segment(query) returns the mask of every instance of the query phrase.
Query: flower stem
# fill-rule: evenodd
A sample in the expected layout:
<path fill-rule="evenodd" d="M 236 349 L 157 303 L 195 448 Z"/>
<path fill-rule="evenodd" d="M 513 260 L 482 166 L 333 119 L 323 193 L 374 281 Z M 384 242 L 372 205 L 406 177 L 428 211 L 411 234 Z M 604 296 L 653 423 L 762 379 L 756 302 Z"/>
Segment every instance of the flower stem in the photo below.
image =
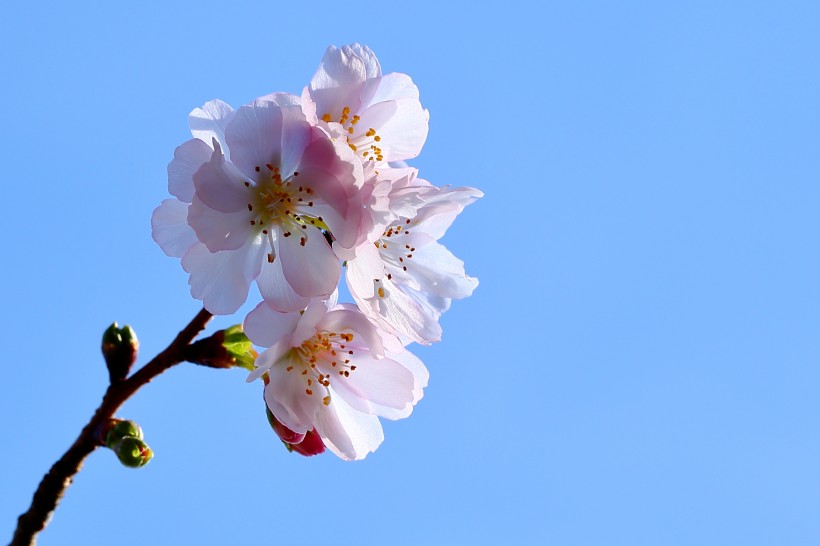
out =
<path fill-rule="evenodd" d="M 73 444 L 51 468 L 41 481 L 33 496 L 31 505 L 27 511 L 19 516 L 17 527 L 10 546 L 28 546 L 36 544 L 36 535 L 43 530 L 65 491 L 72 482 L 74 475 L 81 469 L 84 459 L 100 445 L 97 434 L 101 426 L 114 416 L 115 412 L 140 388 L 171 367 L 186 360 L 186 349 L 207 324 L 213 315 L 203 308 L 176 337 L 170 345 L 144 366 L 127 379 L 111 383 L 108 388 L 99 407 Z"/>

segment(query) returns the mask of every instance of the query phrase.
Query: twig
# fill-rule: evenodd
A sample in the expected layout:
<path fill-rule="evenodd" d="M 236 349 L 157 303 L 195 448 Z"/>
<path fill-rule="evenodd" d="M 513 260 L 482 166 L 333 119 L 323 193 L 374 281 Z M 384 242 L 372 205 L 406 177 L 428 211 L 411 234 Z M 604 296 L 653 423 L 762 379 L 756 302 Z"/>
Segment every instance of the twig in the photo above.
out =
<path fill-rule="evenodd" d="M 36 535 L 44 529 L 51 515 L 87 456 L 99 446 L 97 435 L 99 427 L 113 417 L 115 413 L 136 391 L 155 377 L 175 365 L 185 360 L 186 349 L 197 335 L 203 330 L 213 315 L 203 308 L 176 337 L 170 345 L 153 359 L 127 379 L 110 384 L 99 407 L 74 443 L 51 468 L 41 481 L 34 495 L 28 511 L 19 516 L 16 530 L 10 546 L 31 546 L 36 544 Z"/>

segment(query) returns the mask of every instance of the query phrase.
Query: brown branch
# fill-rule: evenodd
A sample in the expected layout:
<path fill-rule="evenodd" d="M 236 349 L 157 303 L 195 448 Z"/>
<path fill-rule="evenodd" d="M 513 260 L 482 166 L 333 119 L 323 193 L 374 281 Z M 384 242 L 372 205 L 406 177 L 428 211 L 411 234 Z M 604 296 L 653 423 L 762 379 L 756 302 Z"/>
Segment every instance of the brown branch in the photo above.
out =
<path fill-rule="evenodd" d="M 51 468 L 41 481 L 34 495 L 28 511 L 19 516 L 16 530 L 10 546 L 30 546 L 36 544 L 36 536 L 44 528 L 68 486 L 72 483 L 73 477 L 80 469 L 86 457 L 100 445 L 96 434 L 101 426 L 112 418 L 121 405 L 139 389 L 164 371 L 185 360 L 186 349 L 197 335 L 203 330 L 213 315 L 203 308 L 176 337 L 170 345 L 153 359 L 127 379 L 112 383 L 108 388 L 99 407 L 74 443 Z"/>

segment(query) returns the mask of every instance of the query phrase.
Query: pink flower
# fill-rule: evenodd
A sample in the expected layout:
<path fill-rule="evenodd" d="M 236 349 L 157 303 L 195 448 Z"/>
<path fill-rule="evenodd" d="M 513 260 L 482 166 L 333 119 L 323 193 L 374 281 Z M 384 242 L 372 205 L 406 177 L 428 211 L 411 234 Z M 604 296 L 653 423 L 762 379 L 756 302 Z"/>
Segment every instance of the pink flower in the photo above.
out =
<path fill-rule="evenodd" d="M 441 314 L 448 309 L 452 300 L 469 297 L 478 284 L 478 280 L 465 275 L 463 263 L 441 244 L 437 242 L 464 207 L 484 195 L 478 190 L 470 187 L 452 188 L 439 188 L 415 177 L 415 170 L 388 169 L 387 173 L 409 173 L 389 184 L 388 204 L 389 213 L 385 213 L 383 199 L 371 198 L 370 219 L 363 224 L 373 226 L 368 242 L 354 249 L 355 256 L 347 260 L 346 278 L 349 289 L 362 312 L 379 327 L 393 334 L 424 344 L 440 340 L 441 329 L 438 323 Z M 380 196 L 380 190 L 373 190 L 373 196 Z M 383 185 L 376 184 L 383 194 Z"/>
<path fill-rule="evenodd" d="M 361 159 L 381 164 L 409 159 L 418 155 L 427 137 L 429 113 L 420 105 L 418 89 L 408 75 L 398 73 L 382 74 L 380 65 L 374 53 L 365 46 L 356 43 L 338 48 L 332 45 L 328 48 L 316 73 L 302 94 L 302 105 L 308 119 L 313 123 L 338 124 L 349 146 Z"/>
<path fill-rule="evenodd" d="M 330 242 L 342 249 L 357 245 L 361 212 L 357 195 L 363 179 L 361 164 L 344 144 L 336 144 L 323 129 L 308 124 L 294 96 L 273 94 L 234 111 L 217 100 L 192 113 L 192 131 L 195 137 L 178 148 L 169 167 L 169 190 L 178 199 L 163 201 L 152 218 L 153 236 L 167 254 L 181 257 L 183 267 L 190 275 L 191 292 L 210 312 L 227 315 L 237 310 L 247 298 L 250 284 L 255 280 L 266 303 L 280 311 L 302 310 L 313 297 L 327 297 L 337 286 L 341 268 Z"/>
<path fill-rule="evenodd" d="M 314 429 L 326 447 L 342 458 L 349 460 L 361 459 L 378 447 L 384 438 L 378 416 L 397 420 L 410 415 L 414 406 L 421 398 L 428 379 L 428 372 L 422 363 L 402 346 L 398 339 L 378 329 L 352 305 L 338 305 L 315 300 L 302 313 L 277 313 L 262 302 L 245 318 L 244 331 L 255 344 L 268 348 L 256 360 L 257 369 L 249 375 L 249 382 L 267 373 L 268 381 L 265 387 L 265 400 L 274 418 L 295 435 L 305 434 Z"/>

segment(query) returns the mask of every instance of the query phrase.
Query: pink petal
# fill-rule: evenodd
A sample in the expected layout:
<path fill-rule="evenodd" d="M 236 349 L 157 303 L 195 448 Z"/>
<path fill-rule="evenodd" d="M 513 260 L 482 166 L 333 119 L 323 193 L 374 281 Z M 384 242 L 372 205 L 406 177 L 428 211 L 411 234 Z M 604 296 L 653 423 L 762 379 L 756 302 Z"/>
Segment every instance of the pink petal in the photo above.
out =
<path fill-rule="evenodd" d="M 259 273 L 264 248 L 258 245 L 247 245 L 236 250 L 228 250 L 215 253 L 211 253 L 203 243 L 196 243 L 182 258 L 182 267 L 190 274 L 189 283 L 193 297 L 202 300 L 206 309 L 215 314 L 232 314 L 244 303 L 247 297 L 250 283 Z"/>
<path fill-rule="evenodd" d="M 246 209 L 241 209 L 236 212 L 219 212 L 205 205 L 196 195 L 188 210 L 188 222 L 195 232 L 198 239 L 206 245 L 211 252 L 217 252 L 223 250 L 235 250 L 247 243 L 256 236 L 250 222 L 254 216 Z"/>
<path fill-rule="evenodd" d="M 193 181 L 197 195 L 207 206 L 216 211 L 225 212 L 238 212 L 246 209 L 251 199 L 251 192 L 246 185 L 247 182 L 230 164 L 226 163 L 218 144 L 208 163 L 201 166 L 193 176 Z"/>
<path fill-rule="evenodd" d="M 364 347 L 372 354 L 377 357 L 382 356 L 384 351 L 381 337 L 377 333 L 376 328 L 363 314 L 356 310 L 340 306 L 327 312 L 323 319 L 315 326 L 319 330 L 331 332 L 354 332 L 360 339 L 352 342 L 352 346 Z"/>
<path fill-rule="evenodd" d="M 322 407 L 322 397 L 315 395 L 308 395 L 305 391 L 305 382 L 297 366 L 288 371 L 289 363 L 280 361 L 272 366 L 269 371 L 270 382 L 265 386 L 265 399 L 269 408 L 276 418 L 288 428 L 297 433 L 304 433 L 313 428 L 317 413 Z"/>
<path fill-rule="evenodd" d="M 277 257 L 272 264 L 264 260 L 257 282 L 261 295 L 267 304 L 273 309 L 280 312 L 291 312 L 303 310 L 308 304 L 310 299 L 296 293 L 284 277 L 281 258 Z M 278 257 L 278 243 L 274 241 L 276 245 L 274 251 Z"/>
<path fill-rule="evenodd" d="M 369 408 L 368 413 L 392 419 L 406 418 L 411 412 L 416 401 L 415 377 L 410 371 L 399 363 L 389 358 L 376 359 L 366 353 L 356 353 L 350 362 L 357 367 L 348 377 L 341 377 L 332 379 L 333 389 L 352 406 L 358 408 L 360 403 L 364 403 Z"/>
<path fill-rule="evenodd" d="M 225 137 L 231 149 L 231 161 L 246 175 L 253 175 L 257 168 L 264 169 L 268 164 L 280 169 L 282 176 L 289 176 L 297 163 L 302 151 L 310 140 L 312 129 L 305 119 L 300 108 L 295 106 L 280 106 L 273 102 L 258 101 L 240 108 L 227 128 Z"/>
<path fill-rule="evenodd" d="M 314 133 L 319 130 L 311 127 L 307 122 L 299 106 L 282 107 L 283 120 L 280 162 L 279 166 L 283 177 L 290 176 L 293 172 L 298 170 L 298 166 L 307 147 L 315 137 Z"/>
<path fill-rule="evenodd" d="M 286 338 L 281 338 L 257 357 L 254 363 L 255 369 L 250 372 L 245 381 L 249 383 L 258 379 L 264 375 L 269 370 L 282 358 L 286 356 L 292 349 Z"/>
<path fill-rule="evenodd" d="M 295 328 L 291 330 L 292 334 L 290 338 L 291 346 L 296 347 L 300 346 L 305 341 L 309 339 L 315 335 L 317 331 L 316 324 L 324 317 L 327 312 L 327 308 L 326 303 L 318 299 L 313 299 L 303 312 L 299 321 Z"/>
<path fill-rule="evenodd" d="M 278 232 L 282 235 L 278 240 L 279 248 L 284 276 L 288 283 L 298 295 L 310 298 L 328 296 L 336 289 L 341 273 L 341 266 L 339 261 L 328 244 L 320 230 L 312 226 L 305 229 L 295 228 L 293 232 Z"/>
<path fill-rule="evenodd" d="M 301 316 L 298 312 L 288 313 L 280 313 L 270 308 L 265 302 L 261 302 L 247 315 L 243 323 L 243 329 L 248 338 L 256 345 L 262 347 L 270 347 L 283 338 L 289 338 L 299 321 Z"/>

